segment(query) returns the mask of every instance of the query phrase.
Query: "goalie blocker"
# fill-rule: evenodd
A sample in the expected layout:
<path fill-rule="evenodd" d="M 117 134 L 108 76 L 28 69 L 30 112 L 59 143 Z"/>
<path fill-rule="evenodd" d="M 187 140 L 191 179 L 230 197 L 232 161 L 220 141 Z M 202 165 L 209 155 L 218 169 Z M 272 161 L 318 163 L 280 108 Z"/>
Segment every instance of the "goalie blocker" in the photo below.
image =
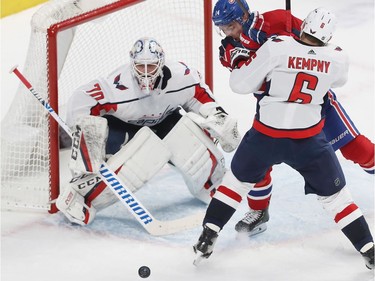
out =
<path fill-rule="evenodd" d="M 221 152 L 207 134 L 190 119 L 194 115 L 190 113 L 181 118 L 166 137 L 162 140 L 148 127 L 141 128 L 132 139 L 107 161 L 108 166 L 113 170 L 132 192 L 136 192 L 162 168 L 169 161 L 181 174 L 191 194 L 207 204 L 224 175 L 225 171 L 225 161 Z M 81 152 L 82 159 L 75 157 L 71 159 L 70 167 L 75 169 L 76 175 L 64 189 L 56 201 L 56 206 L 71 222 L 82 225 L 89 224 L 95 218 L 96 212 L 118 202 L 116 197 L 101 179 L 97 173 L 98 167 L 93 166 L 88 171 L 86 163 L 100 163 L 104 159 L 93 159 Z M 85 145 L 89 145 L 86 150 L 95 152 L 90 154 L 100 158 L 104 148 L 100 141 L 92 141 L 88 128 L 92 128 L 94 121 L 102 128 L 95 131 L 104 133 L 99 136 L 105 142 L 107 132 L 104 127 L 103 118 L 99 117 L 88 116 L 80 120 L 79 130 L 84 131 Z M 72 145 L 72 155 L 76 155 L 75 151 Z M 73 136 L 79 136 L 77 129 Z M 81 160 L 85 165 L 77 164 Z M 79 141 L 73 138 L 73 143 Z"/>

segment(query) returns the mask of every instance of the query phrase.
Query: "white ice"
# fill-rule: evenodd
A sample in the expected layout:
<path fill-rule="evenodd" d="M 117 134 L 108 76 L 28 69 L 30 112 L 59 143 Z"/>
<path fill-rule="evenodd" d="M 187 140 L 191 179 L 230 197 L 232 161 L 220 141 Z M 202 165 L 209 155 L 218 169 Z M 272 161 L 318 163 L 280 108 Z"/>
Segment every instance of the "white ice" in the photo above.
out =
<path fill-rule="evenodd" d="M 268 281 L 368 281 L 374 279 L 374 273 L 367 270 L 361 257 L 316 200 L 314 196 L 304 196 L 303 191 L 303 181 L 300 175 L 285 165 L 278 165 L 273 172 L 274 186 L 267 231 L 250 239 L 237 236 L 233 226 L 246 211 L 245 201 L 220 234 L 214 253 L 198 267 L 192 265 L 193 258 L 192 247 L 201 232 L 200 227 L 178 234 L 161 237 L 150 237 L 122 205 L 117 204 L 99 213 L 93 224 L 87 227 L 71 226 L 60 213 L 52 215 L 42 212 L 1 211 L 1 281 L 43 281 L 47 280 L 98 281 L 130 281 L 141 280 L 137 273 L 139 266 L 144 265 L 151 267 L 150 281 L 192 280 L 239 281 L 247 280 Z M 335 92 L 361 132 L 374 141 L 374 0 L 313 0 L 308 1 L 292 1 L 292 10 L 295 15 L 302 18 L 315 7 L 324 6 L 333 11 L 339 18 L 339 26 L 333 40 L 349 53 L 351 63 L 349 83 Z M 7 72 L 14 64 L 19 64 L 22 70 L 27 50 L 30 30 L 29 21 L 38 6 L 12 16 L 1 19 L 1 120 L 4 117 L 18 86 L 18 81 Z M 190 195 L 179 176 L 166 168 L 136 195 L 158 219 L 165 220 L 194 213 L 206 208 Z M 239 118 L 241 132 L 245 132 L 249 128 L 254 112 L 254 99 L 249 96 L 238 96 L 232 93 L 228 86 L 228 72 L 215 61 L 215 73 L 214 92 L 227 111 Z M 365 173 L 357 166 L 347 161 L 338 153 L 347 179 L 347 185 L 357 203 L 363 212 L 374 235 L 374 177 Z M 253 10 L 265 11 L 284 7 L 284 0 L 249 1 Z M 220 38 L 215 34 L 215 59 Z M 229 164 L 232 155 L 228 155 L 227 159 Z"/>

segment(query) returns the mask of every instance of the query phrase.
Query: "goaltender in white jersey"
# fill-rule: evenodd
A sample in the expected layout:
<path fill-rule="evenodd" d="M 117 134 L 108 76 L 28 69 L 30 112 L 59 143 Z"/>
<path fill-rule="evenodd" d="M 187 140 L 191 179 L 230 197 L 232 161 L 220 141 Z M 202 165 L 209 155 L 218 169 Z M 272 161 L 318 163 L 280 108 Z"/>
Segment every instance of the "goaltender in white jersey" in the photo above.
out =
<path fill-rule="evenodd" d="M 180 62 L 165 62 L 164 50 L 155 39 L 144 37 L 136 41 L 130 52 L 130 63 L 120 66 L 107 77 L 96 79 L 78 88 L 73 94 L 68 103 L 67 124 L 74 129 L 70 167 L 74 176 L 57 200 L 57 206 L 70 221 L 83 225 L 90 223 L 95 216 L 96 212 L 116 202 L 118 200 L 97 175 L 100 165 L 104 160 L 118 175 L 132 192 L 137 191 L 167 163 L 171 163 L 182 175 L 191 193 L 203 202 L 209 202 L 212 194 L 225 173 L 224 156 L 214 143 L 214 139 L 218 140 L 224 151 L 230 152 L 236 148 L 240 140 L 236 120 L 230 117 L 216 102 L 209 88 L 203 81 L 198 71 Z M 181 108 L 187 114 L 180 114 Z"/>
<path fill-rule="evenodd" d="M 67 124 L 74 127 L 76 118 L 83 115 L 92 115 L 96 116 L 111 115 L 126 123 L 138 126 L 153 126 L 160 123 L 177 109 L 181 107 L 187 112 L 191 111 L 197 113 L 203 104 L 209 103 L 215 101 L 207 85 L 203 83 L 197 70 L 193 69 L 182 63 L 176 62 L 167 62 L 163 68 L 163 78 L 159 77 L 155 82 L 155 86 L 147 92 L 142 91 L 137 81 L 133 76 L 133 69 L 130 63 L 120 67 L 113 72 L 106 78 L 100 78 L 78 88 L 73 95 L 69 102 L 69 110 L 67 118 Z M 211 104 L 211 106 L 217 107 L 217 104 Z"/>

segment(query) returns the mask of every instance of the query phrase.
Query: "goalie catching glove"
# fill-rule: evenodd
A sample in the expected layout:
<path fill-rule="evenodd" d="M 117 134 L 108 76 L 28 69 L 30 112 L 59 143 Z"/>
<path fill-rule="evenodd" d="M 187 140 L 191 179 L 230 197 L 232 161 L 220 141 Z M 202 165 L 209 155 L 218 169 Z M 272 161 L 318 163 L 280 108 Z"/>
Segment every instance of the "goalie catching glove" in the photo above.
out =
<path fill-rule="evenodd" d="M 215 102 L 203 104 L 199 111 L 203 117 L 200 116 L 191 112 L 187 113 L 190 119 L 191 119 L 203 129 L 207 131 L 214 138 L 218 140 L 222 148 L 226 152 L 231 152 L 236 149 L 239 144 L 241 137 L 237 127 L 237 120 L 231 117 L 219 106 Z"/>

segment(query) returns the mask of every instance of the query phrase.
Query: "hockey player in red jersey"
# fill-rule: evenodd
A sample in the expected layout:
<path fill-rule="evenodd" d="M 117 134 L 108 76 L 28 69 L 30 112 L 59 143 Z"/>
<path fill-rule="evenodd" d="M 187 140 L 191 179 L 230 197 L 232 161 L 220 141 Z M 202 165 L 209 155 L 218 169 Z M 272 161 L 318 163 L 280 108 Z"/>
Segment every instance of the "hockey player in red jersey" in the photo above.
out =
<path fill-rule="evenodd" d="M 248 60 L 249 56 L 255 51 L 272 35 L 288 35 L 299 39 L 302 21 L 290 14 L 290 11 L 282 10 L 274 10 L 260 14 L 256 11 L 251 12 L 247 3 L 245 0 L 241 0 L 242 5 L 249 12 L 246 15 L 236 1 L 226 0 L 218 0 L 214 8 L 212 19 L 215 25 L 226 37 L 222 40 L 222 44 L 219 49 L 221 63 L 231 71 L 235 68 L 239 67 Z M 352 121 L 336 98 L 335 93 L 329 89 L 326 103 L 324 107 L 325 113 L 325 122 L 323 130 L 327 138 L 335 151 L 339 149 L 345 158 L 359 164 L 367 173 L 374 174 L 375 167 L 374 162 L 374 144 L 367 138 L 359 132 Z M 250 235 L 260 233 L 266 230 L 266 223 L 269 219 L 269 214 L 268 210 L 272 189 L 271 167 L 267 173 L 264 179 L 256 184 L 255 188 L 251 190 L 247 196 L 250 209 L 245 215 L 243 219 L 236 224 L 236 230 L 240 232 L 246 232 Z M 257 93 L 262 93 L 264 89 L 264 84 L 255 95 L 257 98 Z"/>
<path fill-rule="evenodd" d="M 223 155 L 214 143 L 212 138 L 217 139 L 224 151 L 229 152 L 236 148 L 240 140 L 236 120 L 230 117 L 215 100 L 209 88 L 203 81 L 198 71 L 183 63 L 165 60 L 164 50 L 154 38 L 143 37 L 136 41 L 130 52 L 130 62 L 119 67 L 105 78 L 98 78 L 76 89 L 68 102 L 67 123 L 72 129 L 74 135 L 79 141 L 82 131 L 85 137 L 86 153 L 74 153 L 75 141 L 72 146 L 72 157 L 69 167 L 75 175 L 57 199 L 56 206 L 73 223 L 85 225 L 93 221 L 96 212 L 116 202 L 117 198 L 99 177 L 97 171 L 101 163 L 105 161 L 132 192 L 136 192 L 166 164 L 172 164 L 181 174 L 190 192 L 197 198 L 206 203 L 211 199 L 210 193 L 220 182 L 226 170 Z M 90 173 L 86 172 L 87 163 L 91 163 Z M 179 110 L 183 110 L 187 113 L 182 115 Z"/>
<path fill-rule="evenodd" d="M 345 85 L 348 75 L 348 58 L 345 52 L 339 47 L 328 43 L 332 36 L 336 24 L 335 15 L 322 8 L 311 11 L 302 24 L 300 40 L 289 36 L 276 36 L 269 39 L 239 68 L 234 68 L 230 76 L 230 86 L 233 91 L 240 94 L 249 94 L 259 89 L 264 82 L 266 86 L 264 93 L 259 95 L 256 113 L 252 127 L 245 135 L 236 151 L 231 164 L 231 170 L 226 173 L 208 207 L 203 223 L 203 231 L 193 248 L 198 255 L 197 260 L 211 256 L 219 232 L 230 219 L 244 196 L 266 175 L 268 168 L 275 164 L 285 163 L 300 173 L 304 177 L 306 194 L 316 194 L 318 200 L 333 218 L 341 230 L 365 260 L 366 267 L 374 269 L 374 242 L 367 223 L 361 211 L 354 202 L 346 185 L 345 178 L 335 152 L 322 131 L 325 119 L 322 109 L 328 97 L 327 93 L 330 88 Z"/>

